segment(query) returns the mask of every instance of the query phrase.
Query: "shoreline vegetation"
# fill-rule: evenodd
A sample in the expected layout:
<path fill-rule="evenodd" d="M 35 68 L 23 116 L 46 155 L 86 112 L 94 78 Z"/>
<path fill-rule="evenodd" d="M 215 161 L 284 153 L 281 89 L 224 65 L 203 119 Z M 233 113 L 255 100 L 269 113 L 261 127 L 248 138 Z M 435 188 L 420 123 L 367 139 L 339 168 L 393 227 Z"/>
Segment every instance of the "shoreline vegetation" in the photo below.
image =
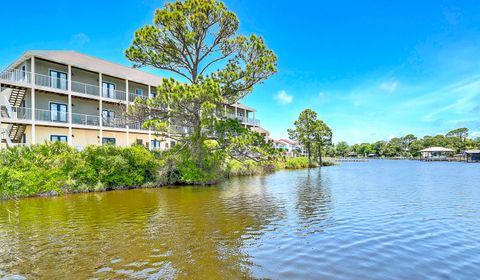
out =
<path fill-rule="evenodd" d="M 283 169 L 299 169 L 319 167 L 318 163 L 308 163 L 308 158 L 304 157 L 287 158 L 283 157 L 274 162 L 256 162 L 252 160 L 247 160 L 242 162 L 235 159 L 228 159 L 221 163 L 215 165 L 219 168 L 200 174 L 195 168 L 189 169 L 190 162 L 179 157 L 175 148 L 169 151 L 150 151 L 142 146 L 133 146 L 125 148 L 108 145 L 91 145 L 80 151 L 61 142 L 52 142 L 39 145 L 16 147 L 0 151 L 0 199 L 10 199 L 37 196 L 55 196 L 68 193 L 81 193 L 140 188 L 148 188 L 178 185 L 212 185 L 230 177 L 268 174 Z M 329 161 L 324 161 L 323 166 L 335 165 Z M 196 179 L 205 179 L 202 181 L 193 181 Z"/>

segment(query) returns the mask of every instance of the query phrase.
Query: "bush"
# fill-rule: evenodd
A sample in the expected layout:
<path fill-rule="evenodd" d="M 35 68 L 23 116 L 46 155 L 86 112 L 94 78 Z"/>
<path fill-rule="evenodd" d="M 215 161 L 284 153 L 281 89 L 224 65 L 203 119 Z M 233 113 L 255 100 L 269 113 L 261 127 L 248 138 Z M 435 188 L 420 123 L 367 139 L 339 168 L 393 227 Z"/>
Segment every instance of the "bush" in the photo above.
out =
<path fill-rule="evenodd" d="M 0 152 L 0 197 L 26 196 L 44 193 L 54 193 L 104 190 L 119 187 L 139 186 L 145 183 L 155 181 L 159 164 L 154 155 L 144 148 L 137 146 L 126 148 L 121 148 L 108 145 L 102 146 L 89 146 L 80 152 L 64 143 L 57 142 L 27 147 L 14 147 Z"/>

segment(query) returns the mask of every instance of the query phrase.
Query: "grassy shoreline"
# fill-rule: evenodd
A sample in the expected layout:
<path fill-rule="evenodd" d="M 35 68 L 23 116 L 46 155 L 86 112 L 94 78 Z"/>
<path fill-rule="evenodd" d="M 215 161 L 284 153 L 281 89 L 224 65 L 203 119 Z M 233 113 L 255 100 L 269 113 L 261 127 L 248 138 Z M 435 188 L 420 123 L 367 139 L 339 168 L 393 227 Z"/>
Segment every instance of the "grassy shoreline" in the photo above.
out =
<path fill-rule="evenodd" d="M 0 151 L 0 200 L 16 198 L 40 196 L 56 196 L 69 193 L 83 193 L 142 188 L 152 188 L 177 185 L 211 185 L 232 177 L 268 174 L 283 169 L 292 169 L 315 168 L 319 165 L 308 165 L 308 158 L 288 158 L 272 163 L 262 164 L 247 160 L 243 162 L 231 159 L 224 164 L 210 176 L 208 181 L 188 181 L 183 178 L 191 178 L 192 174 L 186 174 L 191 177 L 186 177 L 181 173 L 195 172 L 195 170 L 184 168 L 185 163 L 168 153 L 151 152 L 141 146 L 135 146 L 124 148 L 109 146 L 89 146 L 80 152 L 65 144 L 56 142 L 26 147 L 17 147 Z M 324 167 L 334 163 L 325 162 Z"/>

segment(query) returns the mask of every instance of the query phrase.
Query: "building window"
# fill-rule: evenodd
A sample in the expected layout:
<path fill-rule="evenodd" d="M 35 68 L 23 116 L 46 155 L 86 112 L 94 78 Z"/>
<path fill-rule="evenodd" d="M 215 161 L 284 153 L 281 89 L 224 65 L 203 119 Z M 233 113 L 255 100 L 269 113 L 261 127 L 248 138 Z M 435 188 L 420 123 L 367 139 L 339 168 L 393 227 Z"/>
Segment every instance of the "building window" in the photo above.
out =
<path fill-rule="evenodd" d="M 151 145 L 152 149 L 160 149 L 160 143 L 162 143 L 158 140 L 151 140 Z"/>
<path fill-rule="evenodd" d="M 50 121 L 55 122 L 67 122 L 67 104 L 64 104 L 51 102 L 50 105 Z"/>
<path fill-rule="evenodd" d="M 111 126 L 115 124 L 115 112 L 110 110 L 104 110 L 102 111 L 103 119 L 103 125 L 107 126 Z"/>
<path fill-rule="evenodd" d="M 102 82 L 102 87 L 103 97 L 111 98 L 115 98 L 115 93 L 116 85 L 112 83 L 108 82 Z"/>
<path fill-rule="evenodd" d="M 143 95 L 143 90 L 141 89 L 136 89 L 136 91 L 135 91 L 137 96 L 142 97 Z"/>
<path fill-rule="evenodd" d="M 50 137 L 50 141 L 53 142 L 67 142 L 67 136 L 63 135 L 51 135 Z"/>
<path fill-rule="evenodd" d="M 102 140 L 102 144 L 107 144 L 114 145 L 116 144 L 116 140 L 115 138 L 103 137 Z"/>
<path fill-rule="evenodd" d="M 60 89 L 67 90 L 67 73 L 62 72 L 54 70 L 49 70 L 51 87 Z"/>
<path fill-rule="evenodd" d="M 143 139 L 136 139 L 136 144 L 139 145 L 143 145 Z"/>
<path fill-rule="evenodd" d="M 151 91 L 151 96 L 152 98 L 156 98 L 157 96 L 157 92 L 155 91 Z"/>
<path fill-rule="evenodd" d="M 173 148 L 176 144 L 176 142 L 175 141 L 171 141 L 170 146 Z"/>

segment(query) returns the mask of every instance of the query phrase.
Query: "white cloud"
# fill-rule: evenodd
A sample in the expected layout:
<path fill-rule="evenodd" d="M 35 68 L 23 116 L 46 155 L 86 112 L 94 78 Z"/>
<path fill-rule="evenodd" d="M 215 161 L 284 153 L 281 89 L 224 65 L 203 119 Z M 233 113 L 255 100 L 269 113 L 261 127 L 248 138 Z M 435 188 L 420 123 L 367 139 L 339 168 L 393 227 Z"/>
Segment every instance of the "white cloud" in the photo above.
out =
<path fill-rule="evenodd" d="M 74 35 L 73 35 L 70 40 L 70 45 L 76 46 L 79 47 L 83 46 L 88 43 L 90 42 L 90 38 L 84 33 L 78 33 Z"/>
<path fill-rule="evenodd" d="M 389 93 L 393 93 L 398 87 L 399 86 L 399 82 L 397 81 L 391 81 L 387 82 L 382 82 L 379 87 L 381 90 Z"/>
<path fill-rule="evenodd" d="M 283 105 L 290 104 L 293 100 L 293 96 L 288 94 L 285 90 L 281 90 L 276 94 L 275 99 L 277 102 Z"/>
<path fill-rule="evenodd" d="M 480 131 L 475 131 L 470 133 L 470 137 L 476 139 L 474 138 L 480 137 Z"/>

